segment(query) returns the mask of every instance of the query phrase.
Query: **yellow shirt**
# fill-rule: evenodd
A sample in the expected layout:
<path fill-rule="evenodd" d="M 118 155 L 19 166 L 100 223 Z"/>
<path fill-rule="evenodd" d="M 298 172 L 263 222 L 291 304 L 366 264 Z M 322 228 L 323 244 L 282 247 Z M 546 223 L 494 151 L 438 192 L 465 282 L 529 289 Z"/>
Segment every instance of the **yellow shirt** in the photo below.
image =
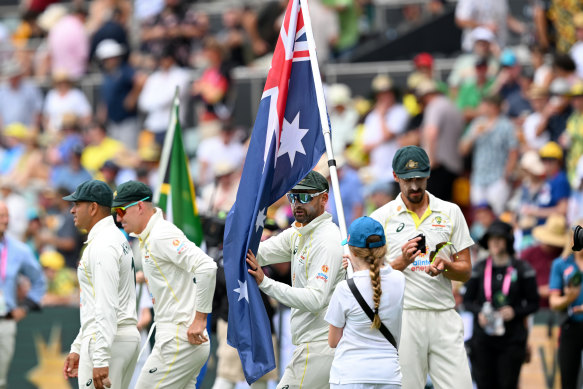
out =
<path fill-rule="evenodd" d="M 98 145 L 91 145 L 86 147 L 83 152 L 81 159 L 81 163 L 85 169 L 86 169 L 93 175 L 100 169 L 107 160 L 114 159 L 120 152 L 124 150 L 124 145 L 120 142 L 111 138 L 107 137 Z"/>

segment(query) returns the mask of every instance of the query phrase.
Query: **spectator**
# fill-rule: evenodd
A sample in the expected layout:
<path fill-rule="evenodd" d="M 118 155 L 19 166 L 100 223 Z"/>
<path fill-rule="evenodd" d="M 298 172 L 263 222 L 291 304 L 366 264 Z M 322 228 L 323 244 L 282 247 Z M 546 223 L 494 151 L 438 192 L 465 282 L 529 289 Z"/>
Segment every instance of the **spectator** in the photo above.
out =
<path fill-rule="evenodd" d="M 547 218 L 545 224 L 534 228 L 533 233 L 536 243 L 534 246 L 528 248 L 521 253 L 521 259 L 529 263 L 535 271 L 540 301 L 539 306 L 542 308 L 549 308 L 549 278 L 553 261 L 559 257 L 564 248 L 569 242 L 569 231 L 565 217 L 562 215 L 552 215 Z"/>
<path fill-rule="evenodd" d="M 413 62 L 415 69 L 407 78 L 407 85 L 418 85 L 419 82 L 415 79 L 427 79 L 435 81 L 440 92 L 447 94 L 448 90 L 448 86 L 443 82 L 439 80 L 437 75 L 434 70 L 434 60 L 432 55 L 428 53 L 424 52 L 418 54 L 414 57 Z"/>
<path fill-rule="evenodd" d="M 467 123 L 479 116 L 479 110 L 478 108 L 483 98 L 489 94 L 495 79 L 488 76 L 488 60 L 485 58 L 479 58 L 475 65 L 475 69 L 476 75 L 475 79 L 470 79 L 462 83 L 458 92 L 456 100 L 456 104 L 459 109 L 463 111 L 464 118 Z"/>
<path fill-rule="evenodd" d="M 480 27 L 486 28 L 496 34 L 497 46 L 503 49 L 506 45 L 508 40 L 508 27 L 514 32 L 521 34 L 526 31 L 526 27 L 519 21 L 510 14 L 507 0 L 460 0 L 457 5 L 455 13 L 455 21 L 458 27 L 463 28 L 462 41 L 462 49 L 468 52 L 472 50 L 472 41 L 470 36 L 471 30 Z"/>
<path fill-rule="evenodd" d="M 81 90 L 73 87 L 72 75 L 66 70 L 61 69 L 52 74 L 53 88 L 47 93 L 44 104 L 44 113 L 45 121 L 44 125 L 45 131 L 54 134 L 58 132 L 62 127 L 62 121 L 65 114 L 71 113 L 77 116 L 82 124 L 87 124 L 91 117 L 91 105 Z"/>
<path fill-rule="evenodd" d="M 4 175 L 0 180 L 0 200 L 7 206 L 10 211 L 9 218 L 9 223 L 6 232 L 9 235 L 19 240 L 23 240 L 24 234 L 26 230 L 28 222 L 27 212 L 28 206 L 26 199 L 17 189 L 14 184 Z"/>
<path fill-rule="evenodd" d="M 378 75 L 373 79 L 371 87 L 375 97 L 375 103 L 372 110 L 366 117 L 364 123 L 364 149 L 369 155 L 369 167 L 371 175 L 376 180 L 390 182 L 394 182 L 391 164 L 394 155 L 399 147 L 398 137 L 405 131 L 409 118 L 407 111 L 397 100 L 397 90 L 389 76 L 385 75 Z"/>
<path fill-rule="evenodd" d="M 117 176 L 120 171 L 120 167 L 112 160 L 106 160 L 100 169 L 100 179 L 106 183 L 112 190 L 112 192 L 115 192 L 117 187 Z"/>
<path fill-rule="evenodd" d="M 214 181 L 210 183 L 203 188 L 201 197 L 200 210 L 212 216 L 219 214 L 225 215 L 228 213 L 235 202 L 240 179 L 240 167 L 229 162 L 219 162 L 214 169 Z"/>
<path fill-rule="evenodd" d="M 364 188 L 364 193 L 367 207 L 366 208 L 365 213 L 368 214 L 395 199 L 395 198 L 398 193 L 398 186 L 396 183 L 374 182 Z"/>
<path fill-rule="evenodd" d="M 353 142 L 355 135 L 355 129 L 357 125 L 359 117 L 358 113 L 352 105 L 350 88 L 344 84 L 332 84 L 328 89 L 328 93 L 327 98 L 330 103 L 329 112 L 330 125 L 334 132 L 332 139 L 332 149 L 335 155 L 341 155 L 349 144 Z"/>
<path fill-rule="evenodd" d="M 73 269 L 64 267 L 65 263 L 64 257 L 56 251 L 45 251 L 40 256 L 39 262 L 43 269 L 45 277 L 47 281 L 47 290 L 42 300 L 42 306 L 72 306 L 79 302 L 77 282 L 77 278 Z"/>
<path fill-rule="evenodd" d="M 97 46 L 96 55 L 103 65 L 104 75 L 101 91 L 100 107 L 101 119 L 108 121 L 107 130 L 111 137 L 120 141 L 134 151 L 137 147 L 139 124 L 137 114 L 137 106 L 138 98 L 146 80 L 146 76 L 134 70 L 131 65 L 124 61 L 126 50 L 121 44 L 111 39 L 105 39 Z"/>
<path fill-rule="evenodd" d="M 462 158 L 457 149 L 459 140 L 462 134 L 464 125 L 462 114 L 449 99 L 439 93 L 434 81 L 425 81 L 417 88 L 416 93 L 425 108 L 423 121 L 420 132 L 421 144 L 426 151 L 431 162 L 431 179 L 428 183 L 427 189 L 432 195 L 449 202 L 452 198 L 452 189 L 454 180 L 462 172 Z"/>
<path fill-rule="evenodd" d="M 471 341 L 471 356 L 473 375 L 479 389 L 497 388 L 502 389 L 517 389 L 521 367 L 525 360 L 526 355 L 528 331 L 525 320 L 527 316 L 537 311 L 539 298 L 537 291 L 534 269 L 526 262 L 517 260 L 514 255 L 512 226 L 496 220 L 489 228 L 479 244 L 488 249 L 489 257 L 475 266 L 472 271 L 472 276 L 466 284 L 466 291 L 464 297 L 464 306 L 474 314 L 473 335 Z"/>
<path fill-rule="evenodd" d="M 537 129 L 538 129 L 549 101 L 549 93 L 547 89 L 534 83 L 528 91 L 528 97 L 530 104 L 534 111 L 527 116 L 526 117 L 523 124 L 523 135 L 526 146 L 527 149 L 538 150 L 550 140 L 550 136 L 548 132 L 543 132 L 537 135 Z"/>
<path fill-rule="evenodd" d="M 575 185 L 572 190 L 568 205 L 568 209 L 567 213 L 568 221 L 571 224 L 575 223 L 578 220 L 583 220 L 583 157 L 580 158 L 577 166 L 577 170 L 575 180 Z"/>
<path fill-rule="evenodd" d="M 251 50 L 249 46 L 249 41 L 242 23 L 243 10 L 236 6 L 235 6 L 225 10 L 222 15 L 222 28 L 216 35 L 217 40 L 225 49 L 226 58 L 228 61 L 230 66 L 234 67 L 247 65 L 250 61 Z"/>
<path fill-rule="evenodd" d="M 515 212 L 518 229 L 516 235 L 518 239 L 514 247 L 521 251 L 535 243 L 532 236 L 532 230 L 538 223 L 538 219 L 522 210 L 537 205 L 545 183 L 545 167 L 537 151 L 529 150 L 522 155 L 520 162 L 520 167 L 523 174 L 521 184 L 517 191 L 517 203 L 515 208 Z"/>
<path fill-rule="evenodd" d="M 200 143 L 197 152 L 197 156 L 199 164 L 199 168 L 198 181 L 199 185 L 204 185 L 210 183 L 213 178 L 216 177 L 216 170 L 220 163 L 227 163 L 233 166 L 242 166 L 245 155 L 245 149 L 238 138 L 236 129 L 231 123 L 224 123 L 219 134 L 215 136 L 207 138 Z"/>
<path fill-rule="evenodd" d="M 0 87 L 0 114 L 0 125 L 5 126 L 14 123 L 21 123 L 33 130 L 38 129 L 41 123 L 43 98 L 40 90 L 35 83 L 24 78 L 24 69 L 21 63 L 14 60 L 10 60 L 5 62 L 2 69 L 2 75 L 4 79 Z"/>
<path fill-rule="evenodd" d="M 192 88 L 192 95 L 198 98 L 202 101 L 203 106 L 198 114 L 199 122 L 206 123 L 228 118 L 230 115 L 230 110 L 227 104 L 228 100 L 228 93 L 230 85 L 230 66 L 224 58 L 224 52 L 225 48 L 214 38 L 207 38 L 204 42 L 204 49 L 203 53 L 208 65 L 200 78 L 193 83 Z"/>
<path fill-rule="evenodd" d="M 563 152 L 560 146 L 554 142 L 549 142 L 538 151 L 545 167 L 545 172 L 546 180 L 540 194 L 537 198 L 537 204 L 532 206 L 522 207 L 521 213 L 526 216 L 536 217 L 538 221 L 538 225 L 543 224 L 547 218 L 552 214 L 558 214 L 566 216 L 568 205 L 568 200 L 571 189 L 565 172 L 562 168 Z"/>
<path fill-rule="evenodd" d="M 182 101 L 186 100 L 186 95 L 188 90 L 189 76 L 188 72 L 184 69 L 178 66 L 172 54 L 173 48 L 168 45 L 159 58 L 157 69 L 148 77 L 140 94 L 138 100 L 138 107 L 147 115 L 144 123 L 145 129 L 154 134 L 156 143 L 162 146 L 167 129 L 175 93 L 177 86 L 179 91 L 179 96 Z M 180 113 L 181 121 L 185 117 L 183 109 Z"/>
<path fill-rule="evenodd" d="M 576 70 L 576 64 L 573 60 L 570 55 L 559 53 L 555 55 L 553 62 L 553 70 L 556 78 L 562 79 L 566 80 L 570 87 L 574 86 L 579 80 Z"/>
<path fill-rule="evenodd" d="M 91 38 L 90 47 L 90 59 L 94 59 L 98 45 L 105 40 L 112 40 L 120 45 L 124 48 L 124 55 L 126 50 L 130 47 L 128 41 L 127 32 L 123 22 L 124 15 L 121 9 L 117 7 L 106 11 L 106 20 L 100 25 Z M 127 55 L 125 55 L 123 59 L 127 59 Z"/>
<path fill-rule="evenodd" d="M 569 97 L 570 87 L 567 81 L 558 77 L 551 84 L 549 88 L 551 96 L 549 102 L 541 112 L 541 119 L 536 130 L 536 137 L 540 136 L 544 133 L 547 133 L 551 141 L 558 142 L 560 137 L 567 127 L 567 121 L 573 111 L 571 106 Z"/>
<path fill-rule="evenodd" d="M 573 22 L 575 29 L 576 42 L 574 44 L 571 48 L 569 52 L 576 65 L 577 72 L 578 78 L 583 80 L 583 12 L 575 14 L 573 18 Z"/>
<path fill-rule="evenodd" d="M 547 51 L 541 46 L 536 44 L 530 47 L 530 55 L 532 64 L 534 71 L 534 77 L 533 81 L 536 86 L 542 87 L 548 89 L 553 78 L 552 67 L 546 63 L 546 58 L 545 58 Z"/>
<path fill-rule="evenodd" d="M 581 287 L 581 273 L 583 269 L 583 251 L 569 252 L 567 254 L 558 258 L 553 262 L 549 282 L 550 295 L 549 300 L 551 309 L 567 314 L 567 318 L 561 325 L 559 340 L 558 358 L 561 375 L 561 384 L 563 389 L 576 389 L 581 367 L 581 358 L 583 347 L 581 333 L 583 333 L 583 295 Z"/>
<path fill-rule="evenodd" d="M 499 96 L 488 96 L 481 102 L 480 110 L 482 115 L 472 122 L 469 129 L 460 142 L 459 150 L 462 155 L 467 155 L 473 150 L 471 181 L 471 204 L 477 205 L 487 201 L 492 207 L 496 215 L 500 215 L 503 211 L 510 192 L 509 180 L 514 171 L 518 156 L 518 143 L 512 122 L 505 116 L 501 114 L 501 102 Z"/>
<path fill-rule="evenodd" d="M 556 33 L 556 37 L 555 47 L 558 52 L 563 53 L 567 53 L 576 40 L 574 21 L 574 16 L 578 13 L 583 12 L 583 4 L 578 1 L 569 1 L 551 0 L 550 3 L 551 3 L 547 13 Z"/>
<path fill-rule="evenodd" d="M 486 59 L 488 66 L 487 77 L 493 77 L 497 74 L 499 65 L 497 58 L 493 55 L 493 47 L 495 44 L 495 36 L 492 31 L 484 27 L 478 27 L 471 31 L 471 39 L 473 44 L 471 53 L 463 54 L 456 58 L 452 71 L 448 78 L 448 84 L 452 90 L 452 94 L 455 98 L 458 89 L 462 83 L 476 78 L 475 67 L 476 63 L 482 59 Z"/>
<path fill-rule="evenodd" d="M 573 112 L 567 122 L 567 126 L 564 135 L 560 140 L 564 147 L 567 148 L 566 167 L 567 174 L 572 187 L 577 188 L 577 166 L 580 159 L 583 154 L 583 80 L 572 87 L 571 92 L 571 104 L 573 108 Z"/>
<path fill-rule="evenodd" d="M 66 163 L 55 166 L 53 168 L 50 179 L 50 186 L 54 188 L 63 187 L 67 189 L 67 194 L 73 192 L 77 186 L 86 181 L 90 180 L 92 176 L 83 166 L 81 163 L 81 159 L 83 152 L 83 145 L 77 145 L 72 150 Z"/>
<path fill-rule="evenodd" d="M 181 0 L 165 0 L 163 9 L 157 14 L 143 21 L 141 28 L 141 37 L 142 49 L 156 58 L 171 55 L 180 67 L 188 66 L 189 61 L 191 41 L 196 38 L 202 38 L 201 33 L 203 31 L 198 24 L 197 16 L 190 8 L 188 2 Z"/>
<path fill-rule="evenodd" d="M 94 176 L 107 160 L 121 157 L 123 154 L 127 153 L 123 144 L 122 143 L 107 136 L 105 128 L 101 123 L 94 122 L 89 125 L 85 135 L 87 145 L 82 154 L 81 159 L 82 166 Z"/>
<path fill-rule="evenodd" d="M 360 36 L 359 29 L 360 11 L 358 1 L 354 0 L 322 0 L 322 4 L 332 9 L 337 13 L 339 25 L 339 36 L 337 41 L 333 48 L 334 53 L 333 54 L 335 59 L 343 59 L 349 57 L 352 51 L 358 43 Z"/>
<path fill-rule="evenodd" d="M 346 224 L 350 225 L 354 220 L 364 215 L 364 199 L 362 191 L 362 184 L 357 171 L 347 164 L 343 156 L 336 157 L 341 200 L 343 205 L 344 217 Z M 327 209 L 332 216 L 332 220 L 339 225 L 337 210 L 335 200 L 335 190 L 330 186 L 329 200 L 327 204 Z"/>
<path fill-rule="evenodd" d="M 521 67 L 514 52 L 509 49 L 505 49 L 500 56 L 500 63 L 501 69 L 496 78 L 493 88 L 492 93 L 496 94 L 500 94 L 503 100 L 507 100 L 512 94 L 520 91 L 519 78 L 521 71 Z"/>
<path fill-rule="evenodd" d="M 496 220 L 496 216 L 493 211 L 491 205 L 485 202 L 473 207 L 473 221 L 470 227 L 470 235 L 474 241 L 479 241 L 484 235 L 492 223 Z"/>
<path fill-rule="evenodd" d="M 310 13 L 315 44 L 317 51 L 318 62 L 321 66 L 331 60 L 333 48 L 337 45 L 341 36 L 339 14 L 332 8 L 323 3 L 327 0 L 312 0 L 310 3 Z"/>
<path fill-rule="evenodd" d="M 75 7 L 71 13 L 68 13 L 65 7 L 59 4 L 54 4 L 47 8 L 39 20 L 39 25 L 48 32 L 47 41 L 52 74 L 65 68 L 73 80 L 78 80 L 86 73 L 89 55 L 89 39 L 85 30 L 84 25 L 86 15 L 86 11 L 80 7 Z"/>

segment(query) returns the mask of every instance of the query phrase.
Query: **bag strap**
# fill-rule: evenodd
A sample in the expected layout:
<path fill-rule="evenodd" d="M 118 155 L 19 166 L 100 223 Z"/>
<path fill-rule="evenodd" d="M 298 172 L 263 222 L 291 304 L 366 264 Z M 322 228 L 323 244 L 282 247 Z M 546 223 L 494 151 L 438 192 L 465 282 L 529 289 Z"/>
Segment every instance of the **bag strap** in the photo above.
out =
<path fill-rule="evenodd" d="M 371 322 L 374 321 L 374 314 L 370 306 L 366 302 L 356 286 L 354 280 L 350 277 L 347 282 L 350 289 L 357 301 L 365 313 L 369 318 Z M 379 329 L 385 338 L 398 350 L 397 344 L 393 336 L 387 327 L 381 322 Z"/>

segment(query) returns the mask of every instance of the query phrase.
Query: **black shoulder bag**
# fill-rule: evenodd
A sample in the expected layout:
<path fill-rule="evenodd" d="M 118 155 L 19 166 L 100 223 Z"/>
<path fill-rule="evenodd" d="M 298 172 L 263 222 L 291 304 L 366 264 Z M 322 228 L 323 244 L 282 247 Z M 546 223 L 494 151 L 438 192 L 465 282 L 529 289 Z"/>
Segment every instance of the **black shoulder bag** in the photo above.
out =
<path fill-rule="evenodd" d="M 353 279 L 349 278 L 347 282 L 350 289 L 357 301 L 365 313 L 369 318 L 371 322 L 374 321 L 374 314 L 371 308 L 366 302 L 357 288 Z M 381 322 L 379 330 L 388 341 L 398 350 L 396 341 L 391 333 L 387 327 Z"/>

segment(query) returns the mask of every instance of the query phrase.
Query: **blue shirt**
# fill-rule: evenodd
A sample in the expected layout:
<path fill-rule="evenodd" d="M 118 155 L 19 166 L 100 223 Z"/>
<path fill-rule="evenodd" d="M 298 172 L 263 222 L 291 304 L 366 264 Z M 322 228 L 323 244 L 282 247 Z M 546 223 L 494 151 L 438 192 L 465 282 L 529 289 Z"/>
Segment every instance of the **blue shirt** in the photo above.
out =
<path fill-rule="evenodd" d="M 341 189 L 341 201 L 342 201 L 346 225 L 350 225 L 355 218 L 353 212 L 355 205 L 364 205 L 364 197 L 362 191 L 362 183 L 357 173 L 354 169 L 347 167 L 343 167 L 342 171 L 339 175 L 339 185 Z M 338 218 L 333 188 L 330 186 L 328 205 L 328 210 L 332 215 L 334 223 L 338 224 Z"/>
<path fill-rule="evenodd" d="M 123 102 L 132 89 L 135 70 L 125 62 L 111 73 L 104 73 L 103 83 L 101 89 L 101 99 L 107 108 L 108 119 L 113 122 L 119 123 L 126 119 L 137 115 L 136 110 L 128 111 L 124 108 Z"/>
<path fill-rule="evenodd" d="M 552 291 L 557 290 L 562 292 L 564 287 L 566 286 L 569 275 L 575 271 L 580 270 L 575 262 L 573 254 L 566 259 L 561 257 L 554 260 L 552 265 L 549 283 L 549 289 Z M 568 310 L 568 314 L 571 319 L 578 322 L 583 322 L 583 313 L 573 313 L 572 308 L 576 306 L 583 305 L 583 290 L 576 299 L 576 300 L 569 305 Z"/>
<path fill-rule="evenodd" d="M 74 170 L 68 165 L 61 165 L 54 168 L 51 174 L 50 182 L 52 187 L 55 188 L 63 187 L 72 192 L 76 190 L 77 186 L 84 182 L 92 179 L 93 178 L 89 172 L 81 166 L 79 170 Z"/>
<path fill-rule="evenodd" d="M 30 280 L 31 286 L 27 298 L 39 305 L 46 290 L 46 281 L 41 266 L 36 260 L 33 253 L 27 245 L 13 238 L 6 236 L 4 241 L 0 242 L 0 252 L 4 249 L 4 245 L 7 244 L 7 258 L 5 279 L 0 275 L 0 286 L 9 312 L 18 306 L 17 296 L 18 282 L 19 275 L 23 275 Z"/>
<path fill-rule="evenodd" d="M 536 205 L 541 208 L 547 208 L 556 206 L 562 199 L 568 199 L 571 192 L 571 188 L 565 171 L 561 171 L 554 176 L 546 180 L 539 193 L 536 199 Z M 539 225 L 545 222 L 546 218 L 541 218 L 537 221 Z"/>
<path fill-rule="evenodd" d="M 12 89 L 7 83 L 0 85 L 0 112 L 0 121 L 5 125 L 13 123 L 21 123 L 27 126 L 31 126 L 42 109 L 43 99 L 41 91 L 34 83 L 28 80 L 23 80 L 17 89 Z"/>

